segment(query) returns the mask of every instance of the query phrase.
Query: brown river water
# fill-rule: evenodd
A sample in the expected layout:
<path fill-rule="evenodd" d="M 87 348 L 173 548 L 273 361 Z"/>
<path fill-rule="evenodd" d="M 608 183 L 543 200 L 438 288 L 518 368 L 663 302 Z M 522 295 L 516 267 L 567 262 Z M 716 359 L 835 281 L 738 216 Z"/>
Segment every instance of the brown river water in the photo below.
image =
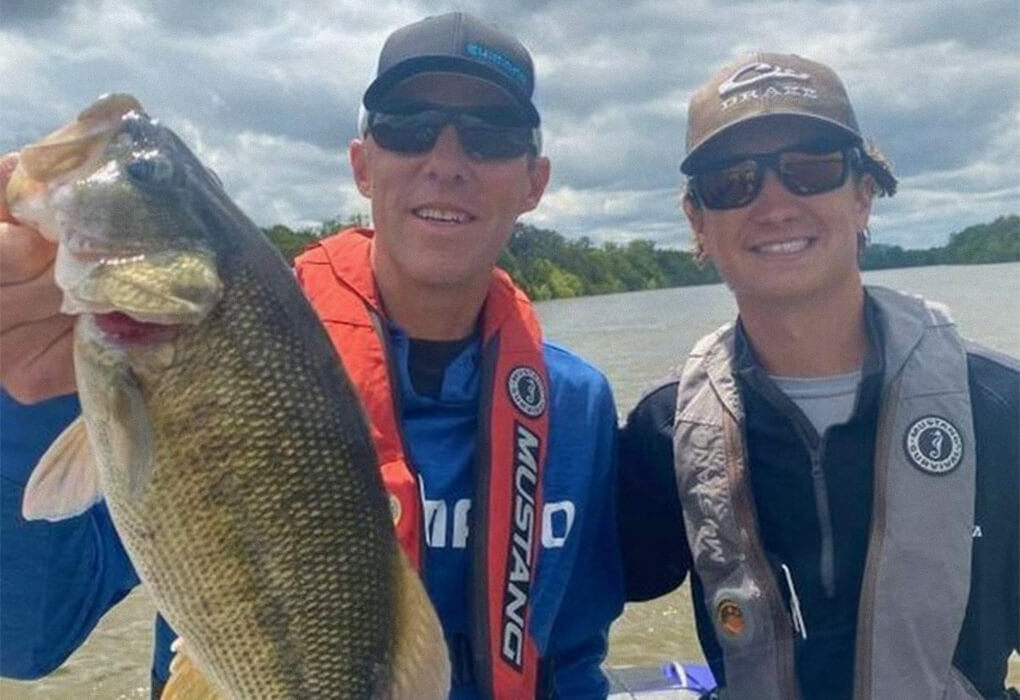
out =
<path fill-rule="evenodd" d="M 698 337 L 733 318 L 736 309 L 725 287 L 713 285 L 544 302 L 537 306 L 548 338 L 582 354 L 603 370 L 612 382 L 621 419 L 644 391 L 675 364 Z M 138 589 L 104 618 L 90 638 L 65 664 L 45 679 L 28 683 L 0 679 L 0 700 L 91 698 L 102 699 L 148 699 L 148 671 L 150 663 L 153 608 L 144 591 Z M 866 283 L 880 284 L 917 293 L 948 303 L 963 334 L 999 350 L 1020 356 L 1020 263 L 998 265 L 930 267 L 864 273 Z M 628 605 L 622 617 L 612 626 L 608 662 L 612 665 L 648 665 L 670 660 L 700 661 L 702 657 L 694 633 L 687 584 L 676 592 L 651 602 Z M 1020 659 L 1014 654 L 1009 669 L 1009 682 L 1020 687 Z"/>

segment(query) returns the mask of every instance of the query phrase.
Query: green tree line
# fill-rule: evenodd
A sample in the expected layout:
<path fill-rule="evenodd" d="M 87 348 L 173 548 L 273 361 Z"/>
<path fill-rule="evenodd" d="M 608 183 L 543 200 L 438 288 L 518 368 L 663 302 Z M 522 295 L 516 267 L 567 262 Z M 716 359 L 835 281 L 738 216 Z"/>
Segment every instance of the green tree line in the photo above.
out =
<path fill-rule="evenodd" d="M 924 249 L 904 249 L 897 245 L 870 244 L 865 250 L 862 260 L 862 269 L 876 269 L 947 264 L 976 264 L 1020 261 L 1020 218 L 1016 215 L 999 217 L 990 223 L 978 224 L 952 234 L 948 243 L 943 246 Z"/>
<path fill-rule="evenodd" d="M 568 239 L 554 231 L 518 223 L 498 263 L 532 299 L 539 300 L 720 282 L 720 278 L 712 266 L 699 264 L 690 252 L 660 248 L 648 240 L 633 240 L 626 244 L 608 243 L 596 245 L 588 238 Z M 897 245 L 871 244 L 865 249 L 861 262 L 862 270 L 942 264 L 969 264 L 1020 261 L 1020 216 L 1001 216 L 990 223 L 975 225 L 953 234 L 945 246 L 923 249 L 904 249 Z M 262 230 L 288 260 L 323 236 L 347 226 L 368 224 L 360 216 L 344 220 L 337 218 L 317 226 L 294 231 L 280 224 Z"/>

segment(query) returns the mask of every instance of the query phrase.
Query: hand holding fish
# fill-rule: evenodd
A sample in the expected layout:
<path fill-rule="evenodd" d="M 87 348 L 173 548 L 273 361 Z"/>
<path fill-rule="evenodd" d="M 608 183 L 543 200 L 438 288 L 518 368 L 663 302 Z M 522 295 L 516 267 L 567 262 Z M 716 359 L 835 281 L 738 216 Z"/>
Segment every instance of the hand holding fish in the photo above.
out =
<path fill-rule="evenodd" d="M 72 361 L 73 317 L 60 313 L 61 293 L 54 281 L 53 266 L 57 245 L 43 238 L 37 231 L 17 222 L 8 210 L 6 198 L 7 183 L 18 161 L 16 153 L 0 157 L 0 358 L 0 385 L 21 402 L 33 402 L 72 392 L 76 389 Z"/>

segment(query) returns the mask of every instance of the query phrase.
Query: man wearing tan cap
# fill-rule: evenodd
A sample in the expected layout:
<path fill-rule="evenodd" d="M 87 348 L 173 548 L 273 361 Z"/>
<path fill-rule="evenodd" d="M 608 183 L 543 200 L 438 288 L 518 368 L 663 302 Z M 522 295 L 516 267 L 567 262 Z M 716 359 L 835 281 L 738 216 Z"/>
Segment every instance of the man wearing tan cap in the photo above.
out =
<path fill-rule="evenodd" d="M 699 341 L 675 375 L 645 396 L 630 415 L 621 440 L 621 526 L 629 599 L 645 599 L 666 593 L 691 573 L 698 636 L 725 698 L 764 700 L 1005 698 L 1006 659 L 1020 644 L 1020 586 L 1018 580 L 1020 477 L 1020 370 L 1017 361 L 961 340 L 945 308 L 892 290 L 862 285 L 858 263 L 875 194 L 894 195 L 897 182 L 883 156 L 865 144 L 843 84 L 830 68 L 796 55 L 756 54 L 732 62 L 693 95 L 688 111 L 685 208 L 700 255 L 714 263 L 737 300 L 739 318 Z"/>
<path fill-rule="evenodd" d="M 539 113 L 532 100 L 535 76 L 530 53 L 516 38 L 465 13 L 456 12 L 423 19 L 392 32 L 381 49 L 376 77 L 363 95 L 359 134 L 348 147 L 355 184 L 372 205 L 373 228 L 338 231 L 301 255 L 294 265 L 297 278 L 323 323 L 366 408 L 400 544 L 419 572 L 441 621 L 451 661 L 453 700 L 605 697 L 608 684 L 601 670 L 610 622 L 622 611 L 623 595 L 614 514 L 616 411 L 606 377 L 574 354 L 545 342 L 528 299 L 495 264 L 519 216 L 539 205 L 551 168 L 541 149 Z M 139 582 L 101 503 L 71 523 L 27 525 L 20 519 L 20 492 L 32 464 L 22 450 L 18 460 L 3 459 L 4 494 L 0 548 L 3 552 L 0 673 L 26 679 L 49 673 L 84 639 L 101 616 Z M 35 232 L 8 220 L 0 224 L 3 388 L 32 401 L 75 390 L 66 346 L 72 320 L 58 313 L 59 295 L 48 272 L 54 252 Z M 157 626 L 152 695 L 166 679 L 173 632 L 162 622 Z"/>

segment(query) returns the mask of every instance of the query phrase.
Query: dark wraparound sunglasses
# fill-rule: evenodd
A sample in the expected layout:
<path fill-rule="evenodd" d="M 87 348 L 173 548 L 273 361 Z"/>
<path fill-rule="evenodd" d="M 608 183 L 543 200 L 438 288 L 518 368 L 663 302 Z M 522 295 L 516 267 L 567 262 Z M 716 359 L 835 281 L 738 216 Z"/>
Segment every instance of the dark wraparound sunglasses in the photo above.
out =
<path fill-rule="evenodd" d="M 367 131 L 379 146 L 390 151 L 406 154 L 420 154 L 428 152 L 434 147 L 443 128 L 449 124 L 454 125 L 461 147 L 470 158 L 481 161 L 517 158 L 529 152 L 536 153 L 540 150 L 539 129 L 519 124 L 514 112 L 501 108 L 472 107 L 468 108 L 439 108 L 435 106 L 415 111 L 394 113 L 382 112 L 369 112 L 367 119 Z"/>
<path fill-rule="evenodd" d="M 820 194 L 837 189 L 845 183 L 851 167 L 860 168 L 860 152 L 855 146 L 835 144 L 830 141 L 795 145 L 769 153 L 738 156 L 699 167 L 689 179 L 698 201 L 708 209 L 721 210 L 738 208 L 751 204 L 761 191 L 767 169 L 772 169 L 785 188 L 791 193 L 802 196 Z"/>

